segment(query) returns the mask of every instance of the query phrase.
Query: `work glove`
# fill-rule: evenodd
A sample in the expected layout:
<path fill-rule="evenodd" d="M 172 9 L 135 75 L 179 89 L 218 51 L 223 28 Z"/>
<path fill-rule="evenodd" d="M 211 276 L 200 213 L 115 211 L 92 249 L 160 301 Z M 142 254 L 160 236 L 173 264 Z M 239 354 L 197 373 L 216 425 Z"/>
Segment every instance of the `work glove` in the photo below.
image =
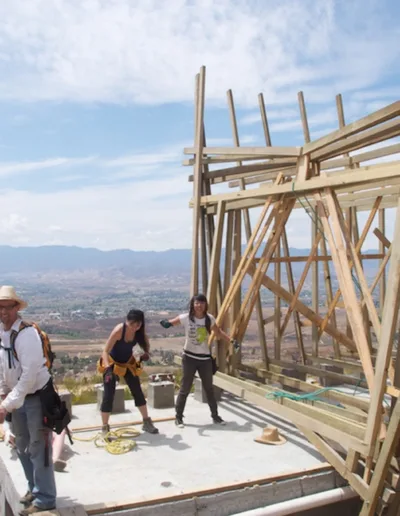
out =
<path fill-rule="evenodd" d="M 232 338 L 231 337 L 230 342 L 233 348 L 233 350 L 236 354 L 240 349 L 240 346 L 237 340 Z"/>
<path fill-rule="evenodd" d="M 141 362 L 145 362 L 149 360 L 150 358 L 150 357 L 149 353 L 146 352 L 141 355 L 140 360 Z"/>
<path fill-rule="evenodd" d="M 168 320 L 164 319 L 160 321 L 160 325 L 166 329 L 167 329 L 173 326 Z"/>
<path fill-rule="evenodd" d="M 113 378 L 113 370 L 112 366 L 110 366 L 105 370 L 103 378 L 104 378 L 104 382 L 107 383 L 111 382 Z"/>

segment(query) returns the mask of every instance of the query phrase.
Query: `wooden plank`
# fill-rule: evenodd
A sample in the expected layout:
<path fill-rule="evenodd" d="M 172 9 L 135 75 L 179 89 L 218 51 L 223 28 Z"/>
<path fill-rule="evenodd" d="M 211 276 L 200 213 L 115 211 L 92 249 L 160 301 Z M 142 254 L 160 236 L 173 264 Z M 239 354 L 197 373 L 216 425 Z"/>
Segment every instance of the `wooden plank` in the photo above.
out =
<path fill-rule="evenodd" d="M 369 290 L 358 254 L 358 253 L 352 242 L 339 205 L 334 195 L 332 197 L 328 197 L 328 207 L 330 207 L 331 212 L 334 216 L 334 211 L 336 207 L 337 218 L 349 252 L 352 260 L 352 265 L 355 269 L 357 273 L 359 283 L 365 303 L 368 309 L 368 313 L 376 335 L 379 340 L 380 330 L 381 332 L 381 325 L 372 296 Z M 381 198 L 377 198 L 377 207 L 381 201 Z M 377 208 L 373 212 L 377 212 Z"/>
<path fill-rule="evenodd" d="M 343 447 L 352 447 L 363 454 L 366 450 L 365 445 L 358 439 L 337 428 L 334 428 L 322 421 L 317 420 L 318 414 L 321 415 L 314 407 L 309 406 L 287 399 L 283 399 L 283 404 L 277 402 L 266 398 L 263 389 L 250 385 L 246 381 L 217 372 L 214 376 L 214 385 L 234 394 L 269 411 L 285 418 L 297 425 L 300 424 L 306 428 L 315 430 L 322 435 L 336 442 L 340 442 Z"/>
<path fill-rule="evenodd" d="M 304 146 L 303 152 L 308 153 L 316 151 L 338 141 L 370 128 L 377 124 L 382 123 L 393 118 L 400 115 L 400 101 L 397 101 L 365 117 L 347 125 L 343 128 L 332 132 L 327 135 L 312 142 Z"/>
<path fill-rule="evenodd" d="M 249 321 L 255 302 L 255 294 L 259 292 L 263 276 L 268 268 L 271 258 L 280 239 L 283 228 L 291 212 L 294 203 L 294 199 L 288 200 L 284 199 L 277 207 L 277 211 L 280 215 L 267 239 L 263 253 L 252 277 L 251 283 L 245 296 L 239 313 L 238 318 L 235 322 L 233 330 L 233 335 L 237 334 L 237 338 L 241 341 L 243 337 Z M 253 265 L 249 258 L 247 268 Z M 277 215 L 275 211 L 274 217 Z"/>
<path fill-rule="evenodd" d="M 260 197 L 284 194 L 293 195 L 299 195 L 314 192 L 326 188 L 333 188 L 338 189 L 343 188 L 354 187 L 376 181 L 376 177 L 379 176 L 382 182 L 387 179 L 400 177 L 400 173 L 398 164 L 378 164 L 359 168 L 350 174 L 339 172 L 327 177 L 317 177 L 304 181 L 299 181 L 282 184 L 269 185 L 249 190 L 237 192 L 233 192 L 204 196 L 201 200 L 201 205 L 206 205 L 217 202 L 221 200 L 227 201 Z"/>
<path fill-rule="evenodd" d="M 382 157 L 384 157 L 395 154 L 400 153 L 400 144 L 395 144 L 389 145 L 374 150 L 356 154 L 350 157 L 342 158 L 335 158 L 321 162 L 320 169 L 326 171 L 346 167 L 353 165 L 362 163 Z M 261 181 L 273 179 L 271 176 L 263 176 L 261 171 L 260 174 L 248 177 L 244 180 L 246 185 L 261 182 Z M 231 181 L 228 187 L 234 187 L 238 186 L 236 181 Z M 263 170 L 258 167 L 257 171 Z"/>
<path fill-rule="evenodd" d="M 297 285 L 296 289 L 294 293 L 293 298 L 289 306 L 283 322 L 281 328 L 281 334 L 285 334 L 284 333 L 286 329 L 292 313 L 295 307 L 296 303 L 299 298 L 310 268 L 314 255 L 316 252 L 321 238 L 321 234 L 319 233 L 316 238 L 311 249 L 309 258 L 307 261 Z"/>
<path fill-rule="evenodd" d="M 295 292 L 295 287 L 293 271 L 291 265 L 291 258 L 289 254 L 289 248 L 286 230 L 284 229 L 282 237 L 283 251 L 285 256 L 282 258 L 287 260 L 287 278 L 289 291 L 293 296 Z M 294 326 L 296 334 L 297 342 L 299 349 L 300 356 L 303 363 L 305 362 L 305 354 L 303 338 L 301 328 L 301 323 L 299 313 L 295 310 L 293 312 Z"/>
<path fill-rule="evenodd" d="M 388 280 L 387 292 L 385 297 L 385 301 L 382 318 L 382 328 L 380 334 L 375 376 L 375 388 L 371 395 L 371 406 L 368 419 L 368 423 L 366 437 L 366 442 L 370 444 L 374 443 L 378 434 L 381 422 L 383 396 L 385 391 L 388 367 L 393 347 L 393 342 L 397 324 L 398 314 L 400 307 L 400 202 L 399 202 L 396 219 Z"/>
<path fill-rule="evenodd" d="M 271 371 L 269 371 L 259 368 L 252 367 L 246 364 L 241 364 L 240 370 L 250 372 L 261 378 L 264 378 L 274 382 L 278 382 L 285 386 L 293 388 L 300 391 L 309 393 L 319 391 L 318 397 L 334 402 L 339 403 L 354 410 L 360 410 L 367 413 L 369 409 L 369 401 L 363 398 L 358 397 L 343 393 L 337 390 L 321 390 L 322 386 L 313 384 Z"/>
<path fill-rule="evenodd" d="M 379 208 L 382 199 L 379 196 L 375 201 L 374 206 L 365 224 L 363 231 L 359 240 L 355 248 L 355 252 L 359 253 L 364 243 L 369 231 L 375 217 L 376 213 Z M 323 323 L 321 327 L 320 332 L 322 333 L 324 327 L 328 322 L 332 313 L 334 312 L 335 307 L 336 307 L 341 295 L 341 290 L 339 289 L 335 294 L 334 298 L 332 302 L 329 307 Z M 353 263 L 352 261 L 348 262 L 351 269 Z"/>
<path fill-rule="evenodd" d="M 363 332 L 363 322 L 360 308 L 354 288 L 351 273 L 338 224 L 337 214 L 334 210 L 330 214 L 333 219 L 333 230 L 335 233 L 335 240 L 328 221 L 327 214 L 321 201 L 319 204 L 319 215 L 322 221 L 324 228 L 335 264 L 335 268 L 346 309 L 351 325 L 358 352 L 363 366 L 369 389 L 372 390 L 374 383 L 374 375 L 371 357 L 365 335 Z M 320 197 L 317 193 L 315 199 L 319 201 Z M 326 195 L 333 195 L 328 190 Z"/>
<path fill-rule="evenodd" d="M 282 256 L 278 258 L 272 258 L 270 263 L 277 263 L 275 262 L 284 263 L 294 263 L 307 262 L 308 260 L 321 262 L 325 263 L 331 261 L 332 261 L 332 256 L 328 255 L 320 255 L 311 257 L 309 256 L 292 256 Z M 372 253 L 370 254 L 360 254 L 359 256 L 364 260 L 376 260 L 381 259 L 386 257 L 386 255 L 378 253 Z M 255 262 L 259 261 L 259 258 L 255 258 L 254 261 Z M 323 241 L 321 238 L 321 242 Z"/>
<path fill-rule="evenodd" d="M 202 155 L 221 155 L 219 154 L 229 155 L 234 157 L 238 156 L 240 157 L 245 156 L 252 157 L 252 159 L 259 158 L 263 159 L 267 158 L 290 157 L 298 157 L 301 153 L 301 147 L 242 147 L 239 148 L 231 147 L 204 147 L 200 153 Z M 199 153 L 198 148 L 184 148 L 184 154 L 192 154 L 194 155 Z"/>
<path fill-rule="evenodd" d="M 274 298 L 274 358 L 279 360 L 281 353 L 281 348 L 282 334 L 280 325 L 281 319 L 281 304 L 279 296 L 275 295 Z M 274 263 L 274 274 L 275 280 L 279 285 L 281 282 L 281 265 L 279 261 Z M 281 254 L 281 242 L 279 239 L 275 252 L 275 258 L 279 259 Z M 278 221 L 276 217 L 275 222 L 275 226 Z"/>
<path fill-rule="evenodd" d="M 265 106 L 264 98 L 262 93 L 261 92 L 258 96 L 259 105 L 264 134 L 266 141 L 266 145 L 268 146 L 272 146 L 267 115 L 266 111 Z"/>
<path fill-rule="evenodd" d="M 194 203 L 193 214 L 192 254 L 191 269 L 190 295 L 193 296 L 198 292 L 199 268 L 199 261 L 198 256 L 199 252 L 199 230 L 200 208 L 202 181 L 202 162 L 201 160 L 203 144 L 204 99 L 205 95 L 205 66 L 200 68 L 200 74 L 196 76 L 196 108 L 195 125 L 196 129 L 195 136 L 196 161 L 194 165 L 194 174 L 193 199 Z"/>
<path fill-rule="evenodd" d="M 295 424 L 299 429 L 307 438 L 336 470 L 342 477 L 346 479 L 356 492 L 364 499 L 367 497 L 368 490 L 368 486 L 360 476 L 348 469 L 345 460 L 315 432 L 310 429 L 300 426 L 302 425 Z"/>
<path fill-rule="evenodd" d="M 220 273 L 220 263 L 223 231 L 225 210 L 223 201 L 218 206 L 217 218 L 211 257 L 210 262 L 210 272 L 207 296 L 210 313 L 216 313 L 217 305 L 217 290 Z"/>
<path fill-rule="evenodd" d="M 363 389 L 367 389 L 368 387 L 367 383 L 359 378 L 354 377 L 348 374 L 343 374 L 331 371 L 327 371 L 318 367 L 314 367 L 309 365 L 305 365 L 281 360 L 271 359 L 270 362 L 270 370 L 280 373 L 284 369 L 291 368 L 301 372 L 319 377 L 323 377 L 330 378 L 339 382 L 343 384 L 354 385 Z"/>
<path fill-rule="evenodd" d="M 275 282 L 268 276 L 264 276 L 262 282 L 264 286 L 273 292 L 276 293 L 289 304 L 293 296 L 280 285 Z M 325 332 L 334 337 L 340 342 L 351 350 L 356 350 L 355 343 L 335 327 L 327 325 L 325 329 Z M 297 300 L 295 307 L 297 311 L 319 326 L 322 324 L 323 319 L 308 307 L 301 302 Z M 250 275 L 254 273 L 255 268 L 254 265 L 248 269 Z"/>
<path fill-rule="evenodd" d="M 382 315 L 384 303 L 386 286 L 386 275 L 385 268 L 383 268 L 381 278 L 379 284 L 380 314 Z M 379 230 L 383 236 L 385 232 L 385 210 L 380 208 L 378 218 Z M 385 251 L 385 247 L 384 243 L 380 239 L 379 246 L 379 250 L 382 255 Z M 381 265 L 382 267 L 383 260 L 381 260 Z"/>
<path fill-rule="evenodd" d="M 364 503 L 359 516 L 371 516 L 374 514 L 378 499 L 383 487 L 390 463 L 392 457 L 400 438 L 400 399 L 398 399 L 388 425 L 387 434 L 378 457 L 368 491 L 367 495 L 367 499 Z M 390 296 L 389 291 L 387 296 Z M 388 282 L 388 289 L 389 287 L 389 280 Z"/>
<path fill-rule="evenodd" d="M 260 294 L 258 292 L 255 306 L 259 336 L 261 347 L 261 349 L 265 365 L 268 366 L 268 355 L 266 341 L 265 330 L 263 320 L 263 314 Z M 240 144 L 235 109 L 232 90 L 228 90 L 227 96 L 230 115 L 233 138 L 235 146 L 239 147 Z M 251 224 L 249 212 L 246 208 L 243 211 L 246 238 L 248 242 L 251 238 Z M 245 191 L 245 185 L 243 180 L 240 180 L 240 189 Z M 242 162 L 238 162 L 239 167 Z"/>
<path fill-rule="evenodd" d="M 233 230 L 234 216 L 234 212 L 229 212 L 227 215 L 226 243 L 225 248 L 225 256 L 224 279 L 224 284 L 223 293 L 224 298 L 229 288 L 231 282 L 232 266 L 233 244 Z"/>
<path fill-rule="evenodd" d="M 310 155 L 312 160 L 320 160 L 329 159 L 344 153 L 357 150 L 363 147 L 381 142 L 396 137 L 400 134 L 400 125 L 398 119 L 395 119 L 368 130 L 360 134 L 356 134 L 343 140 L 337 142 L 315 152 L 311 152 Z"/>

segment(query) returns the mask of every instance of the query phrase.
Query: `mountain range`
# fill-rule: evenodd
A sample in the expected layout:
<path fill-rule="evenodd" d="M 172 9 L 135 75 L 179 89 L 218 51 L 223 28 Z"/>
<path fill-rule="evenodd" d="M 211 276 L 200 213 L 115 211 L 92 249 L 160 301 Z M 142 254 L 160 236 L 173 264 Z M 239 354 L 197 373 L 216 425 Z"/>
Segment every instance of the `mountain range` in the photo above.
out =
<path fill-rule="evenodd" d="M 92 270 L 117 270 L 124 275 L 129 276 L 140 275 L 154 277 L 173 274 L 180 275 L 190 273 L 191 261 L 191 249 L 172 249 L 164 251 L 135 251 L 127 249 L 104 251 L 94 248 L 85 248 L 73 246 L 54 246 L 22 247 L 0 246 L 0 274 L 6 275 L 11 274 L 25 274 L 45 272 L 66 272 Z M 311 250 L 307 249 L 290 248 L 290 256 L 308 255 Z M 377 267 L 377 260 L 364 260 L 364 267 L 368 269 Z M 305 264 L 300 262 L 293 265 L 295 275 L 303 270 Z M 365 253 L 378 253 L 375 249 Z M 286 267 L 282 263 L 283 272 Z"/>

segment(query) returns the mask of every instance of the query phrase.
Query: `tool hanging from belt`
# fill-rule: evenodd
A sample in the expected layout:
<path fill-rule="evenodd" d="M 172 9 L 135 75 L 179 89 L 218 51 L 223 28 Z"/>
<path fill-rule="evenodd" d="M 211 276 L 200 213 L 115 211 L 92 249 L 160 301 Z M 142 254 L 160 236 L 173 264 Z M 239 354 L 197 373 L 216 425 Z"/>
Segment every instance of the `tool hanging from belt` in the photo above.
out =
<path fill-rule="evenodd" d="M 109 355 L 108 356 L 109 365 L 113 367 L 113 373 L 119 377 L 124 376 L 128 370 L 135 376 L 140 376 L 143 371 L 143 367 L 142 362 L 137 361 L 133 355 L 127 363 L 121 363 L 117 362 Z M 104 366 L 103 361 L 101 356 L 97 363 L 97 370 L 99 374 L 104 374 L 107 368 Z"/>

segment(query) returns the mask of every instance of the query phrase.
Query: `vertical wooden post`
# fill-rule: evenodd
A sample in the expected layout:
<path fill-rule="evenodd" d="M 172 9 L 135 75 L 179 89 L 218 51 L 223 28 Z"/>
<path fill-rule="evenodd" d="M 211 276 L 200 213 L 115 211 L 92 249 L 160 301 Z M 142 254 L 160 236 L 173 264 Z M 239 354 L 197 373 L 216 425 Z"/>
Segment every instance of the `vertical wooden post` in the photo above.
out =
<path fill-rule="evenodd" d="M 280 297 L 275 294 L 274 307 L 274 358 L 279 361 L 281 357 L 281 302 Z M 281 254 L 281 250 L 280 241 L 279 239 L 275 252 L 275 257 L 277 260 L 274 264 L 274 278 L 276 283 L 280 285 L 281 283 L 281 264 L 279 261 Z M 276 218 L 275 224 L 276 226 L 278 221 Z"/>
<path fill-rule="evenodd" d="M 225 253 L 224 280 L 223 289 L 223 297 L 224 299 L 228 291 L 232 276 L 232 270 L 233 248 L 233 238 L 234 216 L 235 216 L 234 211 L 229 211 L 227 215 L 226 238 Z M 227 332 L 231 325 L 231 322 L 228 316 L 225 316 L 223 321 L 221 323 L 222 328 Z"/>
<path fill-rule="evenodd" d="M 385 296 L 386 282 L 386 270 L 384 270 L 379 283 L 380 310 L 380 315 L 382 315 L 384 303 Z M 383 208 L 378 211 L 378 223 L 379 229 L 385 236 L 385 209 Z M 385 253 L 385 247 L 383 242 L 379 239 L 379 251 L 380 255 Z M 382 264 L 383 259 L 381 259 L 380 262 Z"/>
<path fill-rule="evenodd" d="M 263 359 L 266 366 L 268 366 L 268 358 L 263 314 L 260 293 L 257 294 L 256 309 L 258 331 Z M 239 136 L 235 109 L 232 90 L 228 90 L 227 95 L 228 104 L 230 115 L 234 144 L 237 148 L 240 146 Z M 248 208 L 243 210 L 244 225 L 247 242 L 249 241 L 252 233 L 251 228 L 250 216 Z M 245 183 L 244 179 L 239 179 L 240 189 L 245 191 Z M 240 161 L 236 164 L 241 165 Z"/>
<path fill-rule="evenodd" d="M 300 317 L 298 312 L 294 309 L 293 314 L 294 324 L 301 361 L 304 365 L 306 362 L 306 355 L 304 347 L 303 338 L 301 328 Z M 286 264 L 287 277 L 288 281 L 289 291 L 293 296 L 295 293 L 295 288 L 294 277 L 293 273 L 292 264 L 288 261 Z M 282 236 L 282 245 L 283 253 L 285 257 L 290 258 L 289 247 L 286 231 L 284 228 Z"/>
<path fill-rule="evenodd" d="M 241 210 L 235 210 L 234 223 L 233 246 L 233 252 L 232 271 L 233 277 L 239 269 L 241 261 L 242 254 L 241 249 L 241 237 L 242 233 L 241 226 Z M 241 281 L 239 286 L 238 284 L 237 290 L 234 296 L 233 301 L 231 308 L 231 322 L 230 326 L 231 332 L 237 318 L 240 310 L 241 302 Z"/>
<path fill-rule="evenodd" d="M 196 127 L 195 132 L 195 155 L 193 189 L 193 225 L 192 230 L 193 232 L 192 245 L 191 282 L 190 287 L 190 296 L 194 295 L 198 292 L 199 278 L 199 236 L 200 214 L 200 203 L 202 187 L 202 162 L 203 140 L 204 103 L 205 91 L 205 66 L 200 68 L 200 73 L 196 78 L 196 105 L 197 107 L 196 112 L 195 123 Z"/>
<path fill-rule="evenodd" d="M 315 313 L 319 315 L 319 263 L 316 259 L 312 264 L 312 308 Z M 298 94 L 298 100 L 303 130 L 303 134 L 305 143 L 310 143 L 310 135 L 306 109 L 303 92 L 301 90 Z M 312 325 L 312 356 L 318 357 L 319 339 L 318 327 L 314 322 Z M 319 231 L 317 215 L 311 223 L 311 246 L 313 247 Z M 316 254 L 318 257 L 318 249 Z"/>

